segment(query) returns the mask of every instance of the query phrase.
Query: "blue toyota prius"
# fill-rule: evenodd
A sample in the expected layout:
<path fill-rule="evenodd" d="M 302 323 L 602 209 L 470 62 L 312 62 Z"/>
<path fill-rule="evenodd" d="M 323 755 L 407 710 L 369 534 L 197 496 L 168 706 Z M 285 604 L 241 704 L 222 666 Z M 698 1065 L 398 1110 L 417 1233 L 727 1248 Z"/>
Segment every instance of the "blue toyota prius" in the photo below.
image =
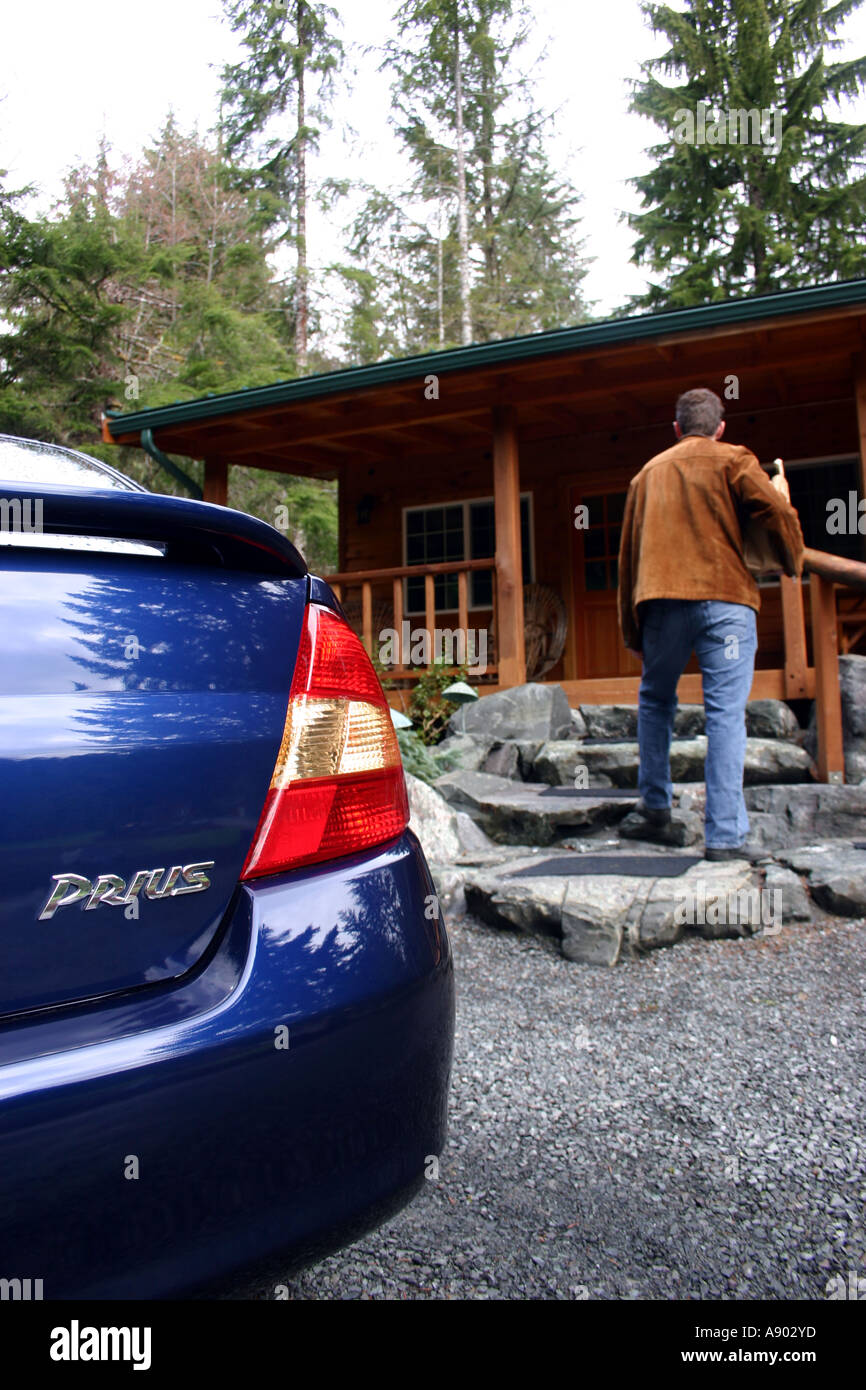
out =
<path fill-rule="evenodd" d="M 331 592 L 278 531 L 228 508 L 152 494 L 99 461 L 54 446 L 0 436 L 0 1281 L 17 1296 L 56 1298 L 170 1297 L 205 1289 L 239 1270 L 294 1269 L 351 1240 L 399 1209 L 424 1182 L 425 1164 L 443 1148 L 453 1032 L 453 969 L 447 937 L 423 853 L 410 830 L 404 776 L 388 708 L 372 665 Z"/>

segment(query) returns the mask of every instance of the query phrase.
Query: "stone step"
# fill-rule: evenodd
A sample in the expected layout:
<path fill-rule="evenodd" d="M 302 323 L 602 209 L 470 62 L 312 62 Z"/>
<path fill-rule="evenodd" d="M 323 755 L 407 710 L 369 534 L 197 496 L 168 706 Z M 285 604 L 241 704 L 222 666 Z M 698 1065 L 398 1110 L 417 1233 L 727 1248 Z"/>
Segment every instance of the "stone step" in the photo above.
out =
<path fill-rule="evenodd" d="M 637 707 L 632 705 L 584 705 L 573 713 L 576 735 L 581 737 L 580 723 L 584 726 L 586 738 L 613 742 L 634 741 L 637 737 Z M 749 737 L 795 741 L 802 735 L 797 719 L 789 705 L 780 700 L 764 699 L 749 702 L 746 707 L 746 726 Z M 679 705 L 674 722 L 674 733 L 676 737 L 691 738 L 705 734 L 705 713 L 703 705 Z"/>
<path fill-rule="evenodd" d="M 572 737 L 627 741 L 637 738 L 637 705 L 583 705 L 572 710 L 562 686 L 531 683 L 495 693 L 458 709 L 449 720 L 449 733 L 497 743 L 507 741 L 540 743 Z M 746 708 L 746 723 L 749 736 L 794 741 L 802 735 L 798 722 L 789 705 L 779 700 L 766 699 L 749 702 Z M 676 713 L 674 731 L 679 736 L 692 737 L 705 733 L 704 706 L 683 704 Z"/>
<path fill-rule="evenodd" d="M 518 771 L 525 766 L 533 781 L 556 786 L 576 785 L 582 787 L 610 785 L 618 787 L 636 787 L 639 767 L 639 747 L 636 741 L 606 742 L 590 742 L 578 740 L 561 740 L 544 744 L 532 759 L 518 760 Z M 811 782 L 812 759 L 804 748 L 786 740 L 749 737 L 746 742 L 744 780 L 746 785 Z M 671 746 L 671 778 L 675 782 L 703 781 L 708 739 L 704 735 L 688 739 L 675 739 Z M 490 762 L 489 756 L 482 767 L 487 768 Z"/>
<path fill-rule="evenodd" d="M 462 885 L 467 911 L 493 926 L 555 937 L 568 960 L 607 966 L 679 940 L 689 932 L 708 938 L 777 935 L 786 923 L 811 920 L 817 910 L 857 917 L 866 914 L 866 851 L 836 840 L 789 851 L 759 866 L 740 860 L 718 864 L 701 860 L 674 877 L 664 875 L 665 853 L 657 854 L 660 872 L 628 873 L 631 855 L 609 850 L 610 872 L 599 872 L 595 855 L 591 874 L 581 872 L 580 851 L 572 851 L 574 873 L 544 875 L 543 868 L 550 855 L 545 851 L 510 852 L 496 863 L 489 851 L 483 863 L 464 869 Z M 521 876 L 531 866 L 532 877 Z"/>
<path fill-rule="evenodd" d="M 547 847 L 571 836 L 590 838 L 609 833 L 629 812 L 634 804 L 628 797 L 605 795 L 605 788 L 597 788 L 597 795 L 547 796 L 547 784 L 520 782 L 478 771 L 458 771 L 439 778 L 434 786 L 455 811 L 466 813 L 495 843 Z M 792 783 L 746 787 L 745 797 L 752 825 L 751 840 L 768 851 L 806 845 L 818 839 L 862 837 L 866 824 L 866 784 L 855 786 Z M 701 783 L 674 783 L 674 815 L 689 831 L 681 840 L 682 845 L 696 843 L 701 837 L 706 787 Z"/>

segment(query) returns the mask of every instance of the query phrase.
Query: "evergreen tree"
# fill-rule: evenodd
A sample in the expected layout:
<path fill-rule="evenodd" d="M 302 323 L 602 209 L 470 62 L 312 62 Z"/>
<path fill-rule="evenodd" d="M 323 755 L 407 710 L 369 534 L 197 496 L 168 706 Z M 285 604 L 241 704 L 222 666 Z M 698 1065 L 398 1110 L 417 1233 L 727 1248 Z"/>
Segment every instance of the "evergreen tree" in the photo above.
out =
<path fill-rule="evenodd" d="M 517 0 L 405 0 L 395 15 L 399 36 L 387 46 L 385 62 L 394 72 L 395 124 L 415 173 L 410 188 L 392 196 L 373 189 L 355 226 L 352 250 L 380 285 L 379 301 L 406 351 L 491 339 L 579 321 L 585 314 L 579 286 L 585 272 L 576 231 L 577 193 L 552 174 L 543 141 L 548 122 L 534 106 L 529 82 L 516 68 L 516 57 L 527 38 L 527 9 Z M 369 323 L 369 304 L 355 302 L 354 315 L 364 320 L 369 341 L 382 342 L 382 323 Z"/>
<path fill-rule="evenodd" d="M 642 79 L 635 84 L 631 107 L 667 131 L 667 139 L 650 150 L 655 162 L 650 172 L 633 180 L 646 209 L 627 218 L 637 235 L 633 261 L 651 271 L 653 286 L 633 304 L 649 308 L 688 306 L 751 293 L 761 293 L 866 274 L 866 177 L 866 125 L 845 123 L 832 111 L 835 104 L 862 91 L 866 82 L 866 58 L 834 63 L 827 56 L 842 43 L 838 31 L 863 0 L 687 0 L 683 11 L 649 0 L 641 9 L 654 31 L 663 34 L 670 45 L 663 55 L 644 64 Z"/>
<path fill-rule="evenodd" d="M 241 35 L 246 57 L 241 62 L 224 67 L 223 94 L 227 156 L 244 162 L 247 186 L 257 191 L 263 223 L 278 229 L 277 242 L 293 246 L 297 265 L 290 311 L 297 371 L 307 370 L 310 332 L 310 293 L 307 239 L 309 192 L 308 157 L 318 149 L 319 125 L 324 119 L 324 105 L 332 93 L 334 77 L 343 62 L 343 45 L 332 30 L 338 15 L 328 4 L 296 0 L 270 5 L 259 0 L 224 0 L 225 12 L 233 30 Z M 311 105 L 308 88 L 312 78 L 317 88 L 318 107 Z M 294 121 L 286 126 L 288 110 L 294 110 Z"/>
<path fill-rule="evenodd" d="M 54 219 L 26 217 L 13 199 L 0 207 L 0 319 L 9 327 L 0 334 L 0 431 L 19 433 L 75 444 L 98 436 L 99 417 L 107 394 L 117 391 L 121 374 L 118 336 L 132 311 L 116 288 L 133 275 L 140 262 L 138 245 L 113 220 L 109 211 L 97 204 L 87 211 L 82 205 Z"/>

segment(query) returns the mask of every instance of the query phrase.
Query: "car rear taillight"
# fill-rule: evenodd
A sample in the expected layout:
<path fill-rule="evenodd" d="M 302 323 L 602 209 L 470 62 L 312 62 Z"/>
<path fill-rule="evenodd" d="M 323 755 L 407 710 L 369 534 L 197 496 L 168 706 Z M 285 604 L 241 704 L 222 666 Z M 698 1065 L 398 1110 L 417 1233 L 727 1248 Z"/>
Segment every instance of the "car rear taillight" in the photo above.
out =
<path fill-rule="evenodd" d="M 323 606 L 311 604 L 307 609 L 281 746 L 262 815 L 240 878 L 249 879 L 356 852 L 396 838 L 408 824 L 409 810 L 400 752 L 385 695 L 364 646 L 345 621 Z"/>

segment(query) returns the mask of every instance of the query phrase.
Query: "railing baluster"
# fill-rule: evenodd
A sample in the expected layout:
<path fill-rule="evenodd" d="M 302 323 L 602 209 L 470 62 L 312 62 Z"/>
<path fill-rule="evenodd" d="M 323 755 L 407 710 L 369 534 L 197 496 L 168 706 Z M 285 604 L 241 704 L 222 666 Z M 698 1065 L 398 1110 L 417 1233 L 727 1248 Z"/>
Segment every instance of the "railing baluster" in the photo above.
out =
<path fill-rule="evenodd" d="M 433 575 L 428 573 L 425 577 L 425 625 L 429 635 L 428 639 L 431 662 L 434 654 L 433 642 L 435 627 L 435 579 Z"/>
<path fill-rule="evenodd" d="M 370 581 L 364 581 L 362 585 L 362 623 L 363 643 L 369 655 L 373 655 L 372 610 L 372 587 Z"/>
<path fill-rule="evenodd" d="M 810 574 L 811 615 L 815 677 L 815 697 L 817 736 L 817 760 L 819 777 L 822 782 L 844 783 L 844 764 L 841 699 L 838 659 L 836 601 L 833 580 L 814 572 Z"/>
<path fill-rule="evenodd" d="M 403 578 L 394 578 L 393 583 L 393 625 L 397 635 L 398 650 L 400 654 L 397 664 L 401 669 L 404 664 L 402 657 L 402 635 L 403 613 Z"/>
<path fill-rule="evenodd" d="M 469 643 L 468 632 L 468 573 L 462 569 L 458 574 L 458 628 L 463 631 L 467 652 Z"/>

